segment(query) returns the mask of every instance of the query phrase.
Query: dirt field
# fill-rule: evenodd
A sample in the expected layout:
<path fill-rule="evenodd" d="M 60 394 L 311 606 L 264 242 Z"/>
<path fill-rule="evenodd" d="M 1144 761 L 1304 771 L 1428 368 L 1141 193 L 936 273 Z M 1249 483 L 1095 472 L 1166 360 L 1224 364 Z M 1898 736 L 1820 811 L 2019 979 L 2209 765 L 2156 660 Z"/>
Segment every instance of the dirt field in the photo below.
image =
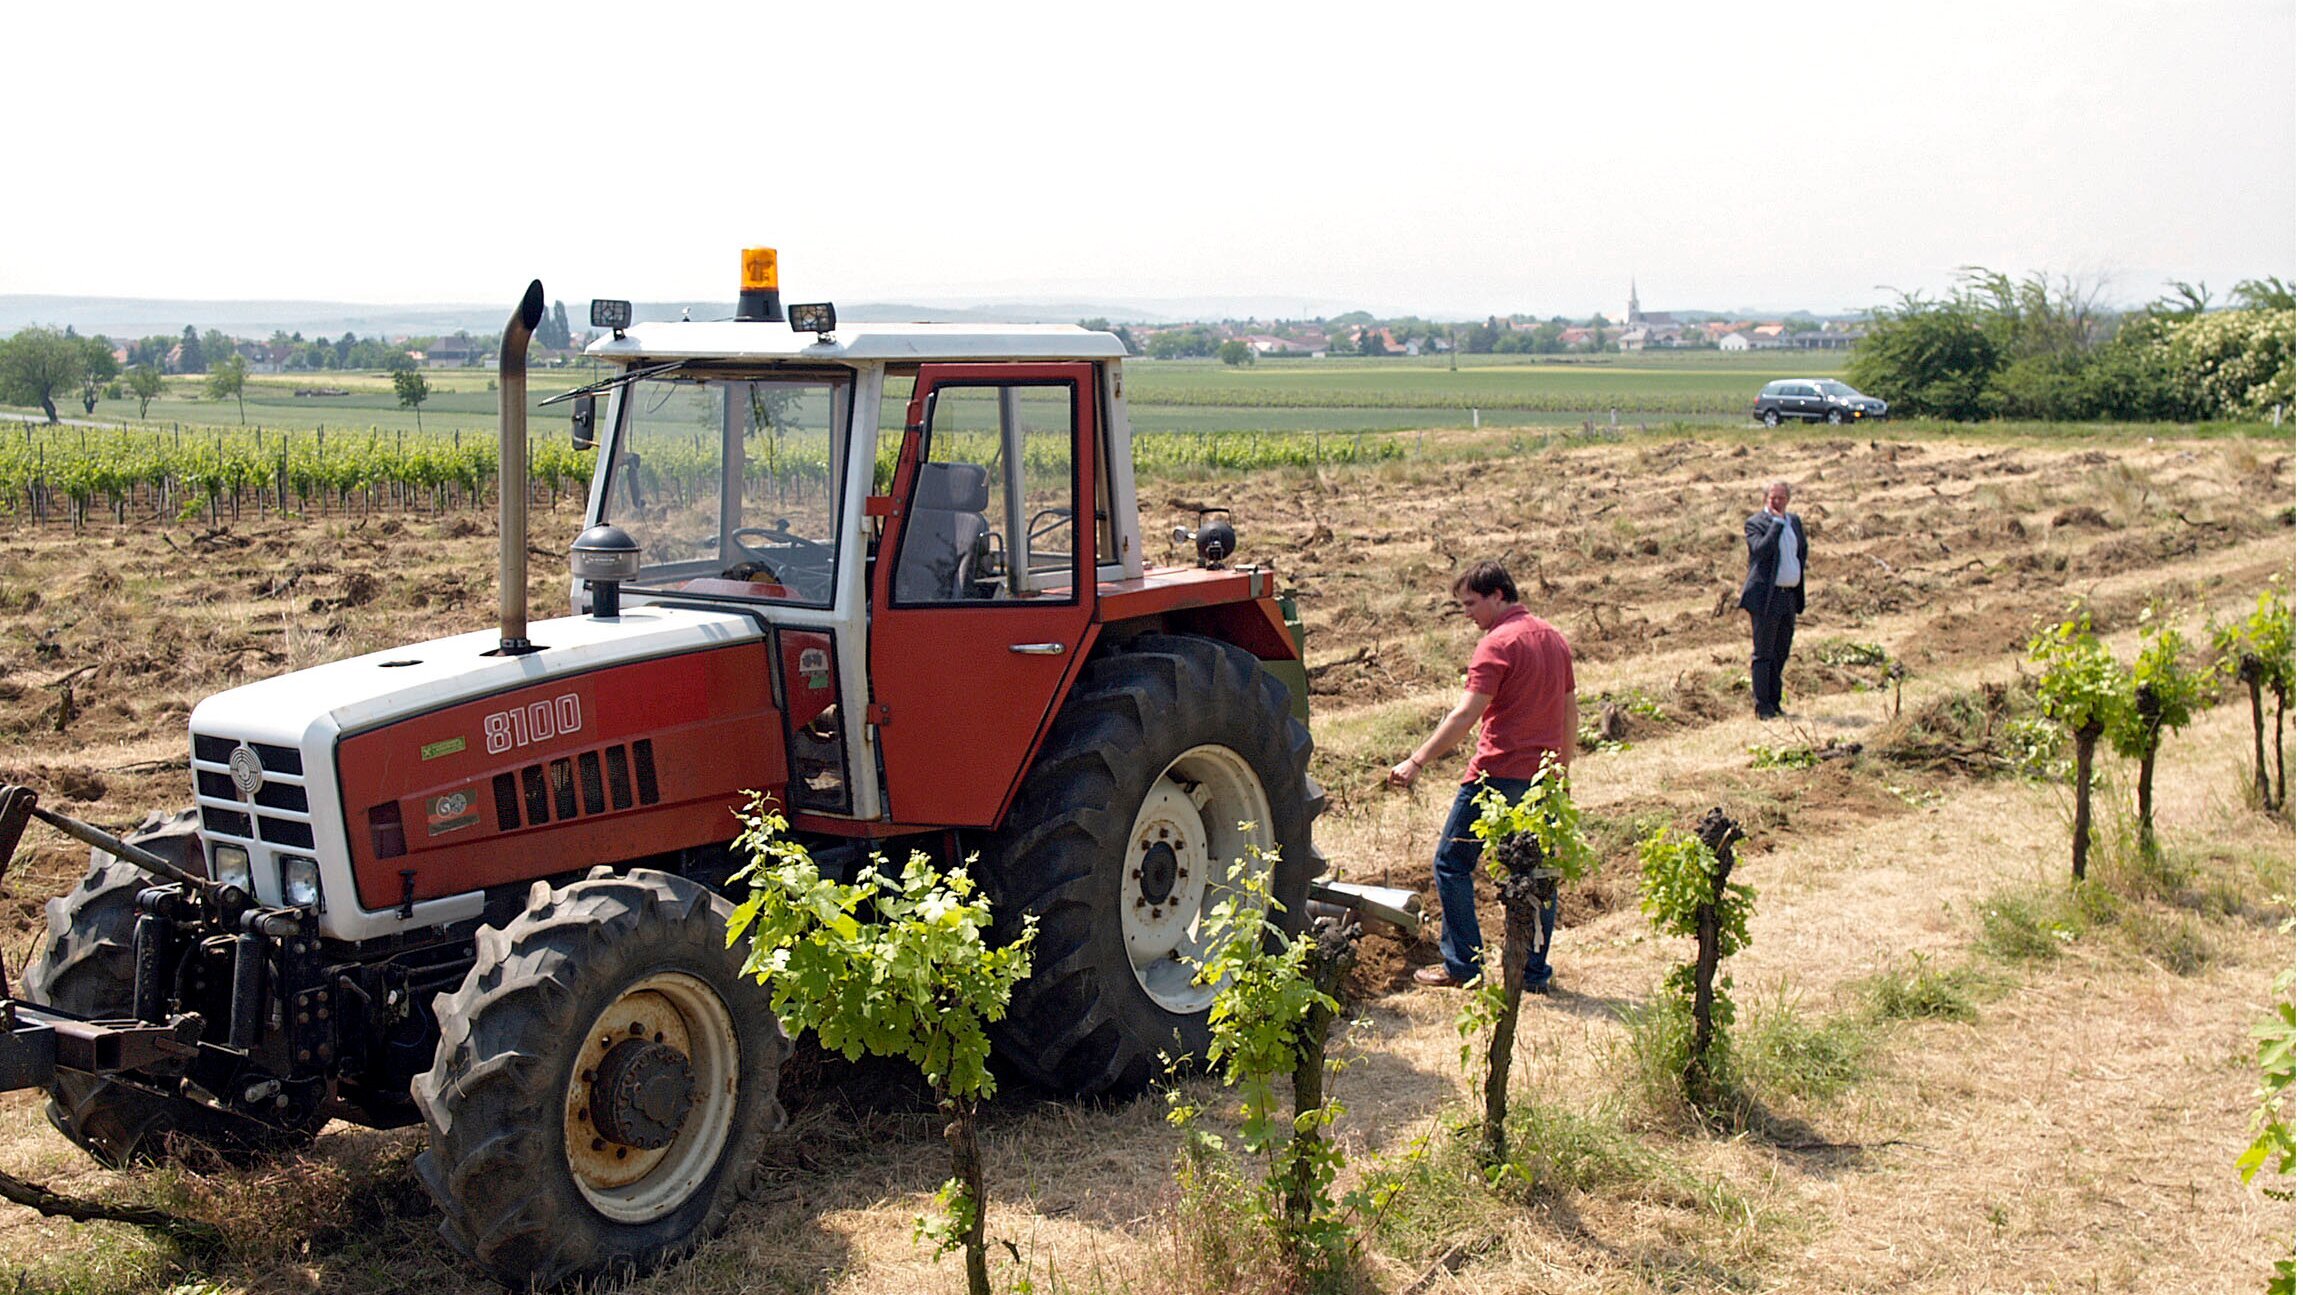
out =
<path fill-rule="evenodd" d="M 2253 1290 L 2295 1229 L 2295 1213 L 2236 1180 L 2253 1104 L 2248 1032 L 2293 956 L 2294 826 L 2247 808 L 2248 722 L 2242 693 L 2175 738 L 2160 758 L 2159 831 L 2181 876 L 2123 874 L 2118 918 L 2056 931 L 2044 956 L 2019 956 L 1996 937 L 2012 904 L 2047 893 L 2068 859 L 2067 810 L 2052 787 L 1984 771 L 1977 738 L 2020 706 L 2017 663 L 2027 633 L 2082 598 L 2122 655 L 2146 606 L 2200 632 L 2274 587 L 2294 598 L 2295 443 L 1882 442 L 1811 435 L 1591 444 L 1434 432 L 1420 457 L 1346 472 L 1144 482 L 1146 535 L 1163 534 L 1189 504 L 1230 505 L 1248 558 L 1276 563 L 1310 625 L 1317 774 L 1333 797 L 1318 840 L 1346 878 L 1423 886 L 1448 780 L 1406 796 L 1381 790 L 1381 776 L 1451 704 L 1474 633 L 1447 600 L 1448 574 L 1479 555 L 1505 558 L 1531 607 L 1570 635 L 1587 722 L 1613 702 L 1625 745 L 1582 757 L 1575 787 L 1607 864 L 1569 894 L 1554 957 L 1564 991 L 1525 1012 L 1515 1081 L 1530 1108 L 1563 1112 L 1629 1169 L 1508 1200 L 1429 1174 L 1377 1231 L 1355 1280 L 1382 1292 Z M 0 532 L 0 777 L 114 827 L 184 802 L 183 722 L 196 699 L 229 683 L 492 621 L 492 518 L 383 515 L 356 522 Z M 422 1135 L 332 1127 L 311 1154 L 255 1172 L 108 1174 L 88 1164 L 21 1094 L 0 1099 L 0 1169 L 69 1190 L 168 1205 L 227 1225 L 227 1251 L 199 1270 L 128 1228 L 61 1223 L 0 1206 L 0 1256 L 15 1290 L 284 1291 L 488 1290 L 434 1237 L 431 1207 L 408 1168 Z M 1732 963 L 1747 1028 L 1856 1021 L 1880 976 L 1931 968 L 1967 985 L 1973 1017 L 1869 1025 L 1843 1083 L 1777 1086 L 1739 1132 L 1703 1131 L 1639 1102 L 1623 1018 L 1686 953 L 1646 933 L 1629 847 L 1656 822 L 1688 823 L 1717 803 L 1751 832 L 1739 877 L 1759 887 L 1752 946 Z M 825 1068 L 794 1079 L 795 1119 L 770 1190 L 693 1260 L 638 1284 L 656 1292 L 958 1290 L 958 1265 L 932 1267 L 909 1233 L 945 1168 L 930 1118 L 852 1071 Z M 1210 1290 L 1171 1171 L 1179 1142 L 1158 1099 L 1085 1110 L 1013 1094 L 989 1119 L 990 1230 L 1015 1242 L 993 1274 L 1044 1291 Z M 1377 934 L 1366 940 L 1341 1132 L 1362 1164 L 1443 1128 L 1466 1108 L 1453 994 L 1408 986 L 1432 947 Z M 1788 477 L 1813 539 L 1812 593 L 1787 678 L 1789 721 L 1756 723 L 1748 699 L 1740 524 L 1770 477 Z M 0 942 L 12 977 L 29 954 L 42 900 L 75 882 L 86 853 L 41 837 L 0 893 Z M 561 559 L 575 516 L 538 517 L 532 603 L 540 616 L 565 607 Z M 1828 750 L 1861 743 L 1863 753 L 1802 768 L 1754 768 L 1753 745 Z M 2115 763 L 2102 804 L 2132 797 L 2132 772 Z"/>

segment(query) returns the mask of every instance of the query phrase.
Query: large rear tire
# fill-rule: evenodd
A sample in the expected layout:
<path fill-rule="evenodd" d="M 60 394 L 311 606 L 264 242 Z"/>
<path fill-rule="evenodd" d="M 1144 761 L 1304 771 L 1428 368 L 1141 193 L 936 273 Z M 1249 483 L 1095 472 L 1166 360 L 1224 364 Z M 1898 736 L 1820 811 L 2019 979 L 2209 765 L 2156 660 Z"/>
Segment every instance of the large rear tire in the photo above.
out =
<path fill-rule="evenodd" d="M 435 1065 L 410 1085 L 431 1135 L 415 1171 L 445 1213 L 440 1232 L 452 1245 L 518 1289 L 650 1270 L 720 1230 L 737 1200 L 751 1190 L 766 1138 L 783 1123 L 777 1080 L 790 1048 L 763 988 L 740 976 L 743 952 L 726 944 L 727 903 L 692 881 L 653 870 L 616 875 L 604 868 L 561 890 L 536 882 L 524 913 L 478 935 L 476 964 L 460 988 L 435 1000 L 441 1036 Z"/>
<path fill-rule="evenodd" d="M 315 1116 L 295 1127 L 276 1127 L 178 1095 L 154 1090 L 175 1081 L 154 1076 L 154 1089 L 80 1073 L 59 1072 L 51 1083 L 47 1117 L 57 1129 L 105 1167 L 116 1168 L 162 1160 L 172 1137 L 195 1142 L 237 1162 L 295 1149 L 309 1142 L 324 1118 Z M 133 1016 L 135 898 L 142 890 L 161 882 L 100 848 L 92 851 L 89 872 L 71 893 L 47 901 L 48 936 L 23 976 L 27 1000 L 89 1017 L 122 1018 Z M 195 812 L 187 810 L 167 820 L 156 815 L 125 839 L 192 871 L 201 871 Z"/>
<path fill-rule="evenodd" d="M 1308 730 L 1291 715 L 1286 687 L 1239 647 L 1197 636 L 1142 636 L 1086 664 L 1001 828 L 986 843 L 984 877 L 994 902 L 996 941 L 1013 939 L 1026 913 L 1039 918 L 1032 976 L 1015 989 L 1006 1017 L 991 1030 L 1001 1054 L 1042 1087 L 1080 1095 L 1138 1090 L 1156 1076 L 1163 1057 L 1205 1056 L 1212 989 L 1190 983 L 1205 942 L 1205 914 L 1229 892 L 1228 871 L 1250 844 L 1278 854 L 1269 879 L 1283 930 L 1301 930 L 1313 863 Z"/>

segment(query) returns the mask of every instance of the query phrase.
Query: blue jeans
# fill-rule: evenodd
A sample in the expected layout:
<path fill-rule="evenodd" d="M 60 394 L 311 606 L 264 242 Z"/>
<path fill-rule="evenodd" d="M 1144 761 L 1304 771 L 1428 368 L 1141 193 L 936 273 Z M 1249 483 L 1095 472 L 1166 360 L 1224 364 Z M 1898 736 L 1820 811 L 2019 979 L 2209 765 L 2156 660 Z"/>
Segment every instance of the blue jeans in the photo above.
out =
<path fill-rule="evenodd" d="M 1439 946 L 1443 964 L 1451 975 L 1466 981 L 1478 972 L 1482 940 L 1476 913 L 1473 879 L 1483 846 L 1471 829 L 1479 815 L 1475 800 L 1483 785 L 1475 781 L 1461 786 L 1443 828 L 1432 865 L 1442 910 L 1442 930 Z M 1526 984 L 1531 989 L 1547 983 L 1552 975 L 1547 956 L 1557 917 L 1556 900 L 1540 906 L 1541 940 L 1530 952 L 1526 970 Z M 1526 791 L 1531 780 L 1489 777 L 1485 784 L 1515 803 Z"/>

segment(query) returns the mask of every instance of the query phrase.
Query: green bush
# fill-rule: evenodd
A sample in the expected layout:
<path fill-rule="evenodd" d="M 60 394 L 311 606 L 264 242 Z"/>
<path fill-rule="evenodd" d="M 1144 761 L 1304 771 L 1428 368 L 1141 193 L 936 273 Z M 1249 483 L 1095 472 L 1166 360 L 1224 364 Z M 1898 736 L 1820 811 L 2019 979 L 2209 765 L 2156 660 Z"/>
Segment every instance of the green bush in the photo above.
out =
<path fill-rule="evenodd" d="M 1730 1089 L 1730 1033 L 1735 1021 L 1732 974 L 1725 972 L 1725 961 L 1750 943 L 1749 920 L 1757 893 L 1751 885 L 1727 881 L 1732 862 L 1730 847 L 1741 832 L 1714 810 L 1706 829 L 1723 824 L 1728 833 L 1718 855 L 1694 834 L 1662 828 L 1641 845 L 1640 905 L 1655 929 L 1663 935 L 1695 938 L 1696 959 L 1673 966 L 1664 983 L 1662 995 L 1674 1015 L 1684 1012 L 1688 1024 L 1681 1078 L 1689 1102 L 1706 1109 Z"/>
<path fill-rule="evenodd" d="M 1735 1040 L 1736 1079 L 1751 1096 L 1787 1096 L 1809 1101 L 1828 1101 L 1864 1079 L 1875 1039 L 1867 1022 L 1857 1016 L 1837 1015 L 1810 1016 L 1800 1011 L 1795 1000 L 1785 993 L 1760 1004 Z"/>
<path fill-rule="evenodd" d="M 985 1023 L 1004 1018 L 1013 986 L 1029 974 L 1034 918 L 1013 944 L 994 949 L 982 937 L 993 916 L 964 866 L 945 872 L 916 850 L 895 876 L 878 855 L 856 885 L 823 876 L 803 846 L 788 838 L 788 822 L 756 793 L 744 813 L 736 850 L 748 860 L 731 881 L 750 890 L 728 919 L 727 943 L 750 939 L 744 970 L 770 989 L 774 1010 L 793 1037 L 812 1030 L 825 1050 L 856 1060 L 867 1054 L 909 1060 L 931 1084 L 946 1119 L 954 1175 L 936 1192 L 937 1216 L 919 1219 L 914 1236 L 933 1242 L 937 1256 L 963 1250 L 971 1295 L 988 1295 L 981 1160 L 974 1131 L 978 1103 L 996 1090 Z"/>
<path fill-rule="evenodd" d="M 1939 970 L 1926 955 L 1913 950 L 1908 962 L 1883 970 L 1861 983 L 1860 992 L 1873 1018 L 1882 1021 L 1921 1020 L 1974 1021 L 1977 1015 L 1974 989 L 1977 977 L 1966 969 Z"/>
<path fill-rule="evenodd" d="M 2296 1154 L 2290 1093 L 2295 1083 L 2296 1021 L 2293 969 L 2280 974 L 2275 987 L 2284 997 L 2269 1018 L 2259 1021 L 2250 1034 L 2257 1047 L 2258 1088 L 2254 1138 L 2235 1161 L 2243 1183 L 2253 1184 L 2266 1167 L 2291 1182 L 2285 1189 L 2265 1184 L 2262 1192 L 2273 1200 L 2293 1203 Z M 2267 1295 L 2295 1295 L 2296 1260 L 2291 1242 L 2288 1258 L 2275 1261 Z M 2293 932 L 2292 917 L 2283 926 L 2284 932 Z"/>
<path fill-rule="evenodd" d="M 2278 282 L 2242 284 L 2233 296 L 2243 308 L 2208 312 L 2204 291 L 2118 319 L 2100 306 L 2090 284 L 2035 274 L 2019 279 L 1978 267 L 1967 267 L 1943 300 L 1908 292 L 1893 306 L 1878 311 L 1846 368 L 1848 382 L 1891 402 L 1899 416 L 1922 415 L 1965 421 L 2000 418 L 2053 421 L 2263 419 L 2294 405 L 2296 326 L 2291 287 Z"/>
<path fill-rule="evenodd" d="M 2010 888 L 1988 897 L 1977 906 L 1980 921 L 1979 942 L 1984 952 L 2003 960 L 2019 962 L 2048 960 L 2060 956 L 2065 946 L 2077 940 L 2083 928 L 2059 910 L 2063 907 L 2034 890 Z"/>

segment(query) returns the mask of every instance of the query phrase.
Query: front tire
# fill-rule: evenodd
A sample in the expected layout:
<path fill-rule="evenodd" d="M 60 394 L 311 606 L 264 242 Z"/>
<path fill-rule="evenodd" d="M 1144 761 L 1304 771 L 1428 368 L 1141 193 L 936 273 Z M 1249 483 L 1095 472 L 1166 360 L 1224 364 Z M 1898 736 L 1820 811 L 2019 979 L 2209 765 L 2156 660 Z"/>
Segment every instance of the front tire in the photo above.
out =
<path fill-rule="evenodd" d="M 1828 424 L 1834 426 L 1842 425 L 1846 419 L 1840 410 L 1834 409 L 1827 412 L 1824 421 Z"/>
<path fill-rule="evenodd" d="M 1149 635 L 1094 659 L 1083 669 L 1002 826 L 987 842 L 985 880 L 994 902 L 996 942 L 1013 940 L 1026 913 L 1039 917 L 1032 976 L 1016 988 L 1005 1019 L 991 1027 L 998 1050 L 1031 1080 L 1056 1091 L 1081 1095 L 1139 1090 L 1157 1074 L 1163 1057 L 1205 1056 L 1212 988 L 1190 983 L 1206 947 L 1206 914 L 1229 892 L 1229 868 L 1255 848 L 1278 852 L 1268 880 L 1283 930 L 1300 931 L 1314 858 L 1310 840 L 1309 733 L 1291 714 L 1286 687 L 1239 647 L 1199 637 Z"/>
<path fill-rule="evenodd" d="M 719 1230 L 737 1200 L 751 1189 L 765 1140 L 783 1121 L 777 1078 L 790 1049 L 765 990 L 741 977 L 742 951 L 726 945 L 727 903 L 692 881 L 653 870 L 616 875 L 604 868 L 561 890 L 536 882 L 524 913 L 478 936 L 478 960 L 460 988 L 435 1002 L 442 1034 L 435 1065 L 410 1086 L 430 1130 L 430 1148 L 417 1158 L 416 1172 L 445 1213 L 440 1232 L 452 1245 L 514 1287 L 548 1287 L 573 1278 L 647 1272 Z"/>
<path fill-rule="evenodd" d="M 103 1166 L 116 1169 L 163 1160 L 172 1138 L 187 1139 L 240 1163 L 307 1144 L 325 1119 L 316 1114 L 291 1127 L 274 1126 L 170 1092 L 177 1081 L 154 1075 L 151 1088 L 83 1073 L 58 1071 L 51 1083 L 47 1117 L 58 1130 Z M 88 874 L 71 893 L 47 901 L 48 937 L 23 975 L 26 1000 L 88 1017 L 120 1019 L 133 1016 L 135 898 L 143 889 L 164 883 L 99 848 L 92 851 Z M 195 813 L 186 810 L 167 820 L 154 816 L 126 839 L 194 872 L 202 871 Z"/>

